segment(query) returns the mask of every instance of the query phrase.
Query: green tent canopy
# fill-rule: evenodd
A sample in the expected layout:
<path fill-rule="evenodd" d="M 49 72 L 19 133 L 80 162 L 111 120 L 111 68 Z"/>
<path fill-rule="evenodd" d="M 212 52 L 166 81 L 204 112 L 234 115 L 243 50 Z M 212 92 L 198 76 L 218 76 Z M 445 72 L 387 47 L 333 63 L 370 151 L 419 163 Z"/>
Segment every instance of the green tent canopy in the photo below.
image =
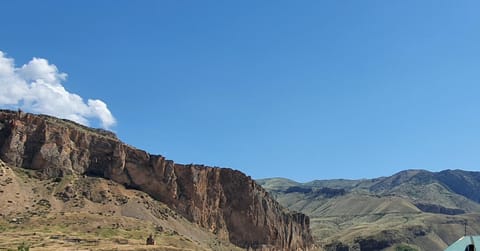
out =
<path fill-rule="evenodd" d="M 449 246 L 445 251 L 480 251 L 480 236 L 464 236 Z"/>

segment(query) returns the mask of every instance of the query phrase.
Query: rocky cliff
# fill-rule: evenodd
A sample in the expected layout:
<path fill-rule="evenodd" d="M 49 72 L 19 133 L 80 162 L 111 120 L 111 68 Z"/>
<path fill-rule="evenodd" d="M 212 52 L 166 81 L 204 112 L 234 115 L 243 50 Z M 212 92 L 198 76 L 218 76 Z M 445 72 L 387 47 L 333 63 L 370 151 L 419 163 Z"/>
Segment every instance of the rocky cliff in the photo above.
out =
<path fill-rule="evenodd" d="M 313 243 L 309 227 L 309 218 L 303 214 L 289 212 L 280 205 L 262 188 L 241 172 L 229 169 L 208 167 L 199 165 L 185 165 L 177 164 L 158 155 L 152 155 L 123 143 L 112 133 L 82 126 L 72 122 L 42 115 L 37 115 L 0 110 L 0 158 L 7 163 L 14 166 L 36 170 L 40 178 L 52 178 L 72 174 L 79 174 L 107 178 L 131 188 L 141 190 L 167 205 L 191 221 L 207 229 L 223 239 L 228 240 L 239 247 L 284 250 L 307 250 Z"/>

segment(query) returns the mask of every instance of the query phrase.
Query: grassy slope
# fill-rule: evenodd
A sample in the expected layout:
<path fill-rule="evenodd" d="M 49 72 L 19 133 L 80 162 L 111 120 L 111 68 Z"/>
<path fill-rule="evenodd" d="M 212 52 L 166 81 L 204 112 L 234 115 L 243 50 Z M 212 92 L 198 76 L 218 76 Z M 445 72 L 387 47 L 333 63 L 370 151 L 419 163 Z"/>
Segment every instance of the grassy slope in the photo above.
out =
<path fill-rule="evenodd" d="M 463 235 L 464 228 L 463 223 L 468 220 L 470 233 L 480 233 L 480 205 L 474 201 L 453 192 L 420 170 L 414 170 L 402 173 L 398 176 L 388 177 L 370 180 L 333 180 L 315 181 L 303 184 L 290 181 L 282 184 L 282 179 L 262 180 L 264 187 L 272 193 L 280 203 L 294 210 L 302 211 L 311 217 L 311 228 L 317 243 L 324 247 L 335 242 L 340 242 L 355 246 L 360 239 L 367 240 L 385 240 L 390 242 L 388 250 L 394 250 L 398 245 L 405 244 L 418 250 L 441 250 Z M 421 202 L 441 205 L 450 208 L 459 208 L 467 211 L 467 214 L 455 215 L 447 215 L 422 212 L 414 205 Z M 316 192 L 323 187 L 345 189 L 345 195 L 329 197 Z M 287 192 L 292 185 L 296 187 L 312 189 L 312 192 Z M 372 187 L 376 187 L 376 191 L 372 191 Z"/>
<path fill-rule="evenodd" d="M 260 179 L 256 180 L 257 183 L 266 189 L 271 190 L 282 190 L 292 186 L 296 186 L 301 184 L 300 183 L 284 178 L 271 178 L 267 179 Z"/>
<path fill-rule="evenodd" d="M 122 186 L 110 181 L 99 178 L 71 176 L 64 177 L 60 180 L 39 180 L 33 177 L 33 171 L 9 167 L 0 161 L 0 250 L 9 249 L 16 250 L 23 242 L 35 250 L 76 250 L 80 249 L 93 250 L 242 250 L 232 245 L 219 241 L 214 235 L 189 222 L 161 203 L 152 199 L 147 195 L 139 191 L 126 189 Z M 156 246 L 145 246 L 145 239 L 150 233 L 154 235 Z M 66 190 L 68 195 L 61 196 Z"/>

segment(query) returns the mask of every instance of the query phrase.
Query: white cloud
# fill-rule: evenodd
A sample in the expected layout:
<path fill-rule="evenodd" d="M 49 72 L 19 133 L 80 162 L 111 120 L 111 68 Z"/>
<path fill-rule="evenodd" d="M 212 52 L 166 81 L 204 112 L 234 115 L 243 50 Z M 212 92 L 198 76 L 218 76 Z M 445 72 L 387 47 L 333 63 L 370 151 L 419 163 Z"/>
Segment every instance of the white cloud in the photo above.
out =
<path fill-rule="evenodd" d="M 47 59 L 37 58 L 33 58 L 31 61 L 19 68 L 15 67 L 14 60 L 8 57 L 0 50 L 0 106 L 10 107 L 17 107 L 27 111 L 46 114 L 72 120 L 88 126 L 91 119 L 98 119 L 102 127 L 108 129 L 114 125 L 116 121 L 106 104 L 102 101 L 97 99 L 88 99 L 86 103 L 79 95 L 69 92 L 63 87 L 62 82 L 66 80 L 67 74 L 59 72 L 56 66 L 48 63 Z"/>

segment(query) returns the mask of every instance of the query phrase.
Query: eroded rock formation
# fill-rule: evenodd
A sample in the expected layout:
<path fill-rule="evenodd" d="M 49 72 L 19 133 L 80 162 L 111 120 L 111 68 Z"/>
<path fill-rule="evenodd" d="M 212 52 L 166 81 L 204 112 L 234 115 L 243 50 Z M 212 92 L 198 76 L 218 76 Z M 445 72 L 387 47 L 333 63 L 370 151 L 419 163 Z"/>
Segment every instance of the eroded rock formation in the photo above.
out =
<path fill-rule="evenodd" d="M 52 178 L 72 174 L 82 174 L 107 178 L 131 188 L 139 189 L 149 194 L 154 198 L 165 203 L 185 217 L 216 234 L 220 237 L 242 247 L 289 250 L 307 250 L 313 243 L 309 227 L 309 218 L 303 214 L 289 212 L 280 205 L 262 188 L 249 177 L 238 171 L 224 168 L 215 168 L 198 165 L 185 165 L 177 164 L 158 155 L 152 155 L 123 143 L 112 133 L 82 126 L 72 122 L 47 116 L 0 110 L 0 158 L 7 163 L 19 167 L 37 170 L 40 178 Z"/>

